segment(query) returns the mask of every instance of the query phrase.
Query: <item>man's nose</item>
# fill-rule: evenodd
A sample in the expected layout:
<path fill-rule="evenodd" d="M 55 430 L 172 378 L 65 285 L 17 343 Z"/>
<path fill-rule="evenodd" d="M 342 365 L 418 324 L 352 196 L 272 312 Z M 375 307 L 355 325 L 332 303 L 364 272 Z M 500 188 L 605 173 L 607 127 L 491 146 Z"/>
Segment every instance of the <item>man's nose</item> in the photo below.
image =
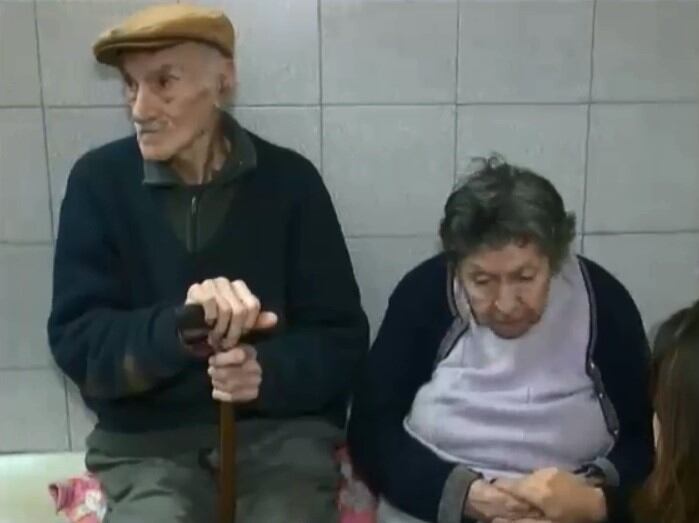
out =
<path fill-rule="evenodd" d="M 157 101 L 155 97 L 146 86 L 139 86 L 131 104 L 131 109 L 132 117 L 135 123 L 141 124 L 152 119 Z"/>

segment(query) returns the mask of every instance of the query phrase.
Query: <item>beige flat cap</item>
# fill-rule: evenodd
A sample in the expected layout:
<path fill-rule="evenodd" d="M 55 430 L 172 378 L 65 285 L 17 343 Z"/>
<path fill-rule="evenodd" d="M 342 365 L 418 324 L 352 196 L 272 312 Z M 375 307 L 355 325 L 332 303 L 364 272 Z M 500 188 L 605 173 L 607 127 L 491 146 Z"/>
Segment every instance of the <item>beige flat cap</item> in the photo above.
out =
<path fill-rule="evenodd" d="M 222 11 L 183 4 L 154 5 L 136 12 L 118 25 L 103 32 L 93 46 L 93 52 L 97 61 L 109 65 L 117 65 L 119 52 L 130 50 L 151 49 L 163 48 L 187 41 L 196 41 L 210 45 L 220 50 L 224 55 L 232 57 L 235 41 L 235 33 L 232 23 Z"/>

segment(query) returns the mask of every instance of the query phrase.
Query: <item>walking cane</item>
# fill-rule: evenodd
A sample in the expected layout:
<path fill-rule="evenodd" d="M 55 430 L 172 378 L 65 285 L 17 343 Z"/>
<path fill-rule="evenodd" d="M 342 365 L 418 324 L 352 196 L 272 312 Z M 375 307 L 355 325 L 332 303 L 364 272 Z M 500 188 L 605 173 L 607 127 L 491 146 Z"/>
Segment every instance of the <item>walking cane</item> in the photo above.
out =
<path fill-rule="evenodd" d="M 236 427 L 233 406 L 224 402 L 219 403 L 219 444 L 218 511 L 218 523 L 234 523 L 236 508 L 236 461 L 235 457 L 236 447 Z M 177 309 L 176 320 L 178 329 L 185 343 L 193 345 L 206 341 L 209 329 L 206 323 L 203 306 L 195 305 L 188 305 Z"/>

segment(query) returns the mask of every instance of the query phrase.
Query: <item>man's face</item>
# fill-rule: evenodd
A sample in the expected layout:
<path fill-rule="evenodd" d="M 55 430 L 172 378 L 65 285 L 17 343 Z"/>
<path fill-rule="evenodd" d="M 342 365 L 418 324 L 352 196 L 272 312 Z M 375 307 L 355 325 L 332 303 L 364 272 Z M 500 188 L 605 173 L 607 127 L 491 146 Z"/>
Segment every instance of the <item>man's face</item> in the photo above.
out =
<path fill-rule="evenodd" d="M 125 86 L 126 95 L 142 155 L 146 160 L 168 161 L 188 148 L 198 138 L 210 130 L 216 121 L 217 107 L 226 88 L 230 88 L 233 82 L 233 71 L 232 62 L 213 50 L 201 44 L 188 42 L 156 51 L 137 51 L 124 53 L 120 66 Z"/>
<path fill-rule="evenodd" d="M 483 248 L 462 261 L 459 267 L 459 276 L 468 296 L 470 305 L 476 320 L 479 324 L 489 327 L 498 337 L 512 339 L 522 336 L 541 319 L 547 304 L 551 270 L 548 258 L 540 252 L 537 246 L 530 242 L 523 245 L 511 243 L 499 248 Z"/>

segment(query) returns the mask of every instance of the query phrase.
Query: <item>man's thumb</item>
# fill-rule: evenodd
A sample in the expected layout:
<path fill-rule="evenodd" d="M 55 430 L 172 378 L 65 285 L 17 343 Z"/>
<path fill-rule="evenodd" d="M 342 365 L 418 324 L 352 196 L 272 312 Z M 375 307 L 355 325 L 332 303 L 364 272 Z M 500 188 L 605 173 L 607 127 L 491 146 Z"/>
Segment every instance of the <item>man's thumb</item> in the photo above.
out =
<path fill-rule="evenodd" d="M 254 329 L 268 329 L 272 328 L 277 325 L 278 319 L 277 315 L 273 312 L 269 312 L 265 311 L 260 313 L 255 324 Z"/>

